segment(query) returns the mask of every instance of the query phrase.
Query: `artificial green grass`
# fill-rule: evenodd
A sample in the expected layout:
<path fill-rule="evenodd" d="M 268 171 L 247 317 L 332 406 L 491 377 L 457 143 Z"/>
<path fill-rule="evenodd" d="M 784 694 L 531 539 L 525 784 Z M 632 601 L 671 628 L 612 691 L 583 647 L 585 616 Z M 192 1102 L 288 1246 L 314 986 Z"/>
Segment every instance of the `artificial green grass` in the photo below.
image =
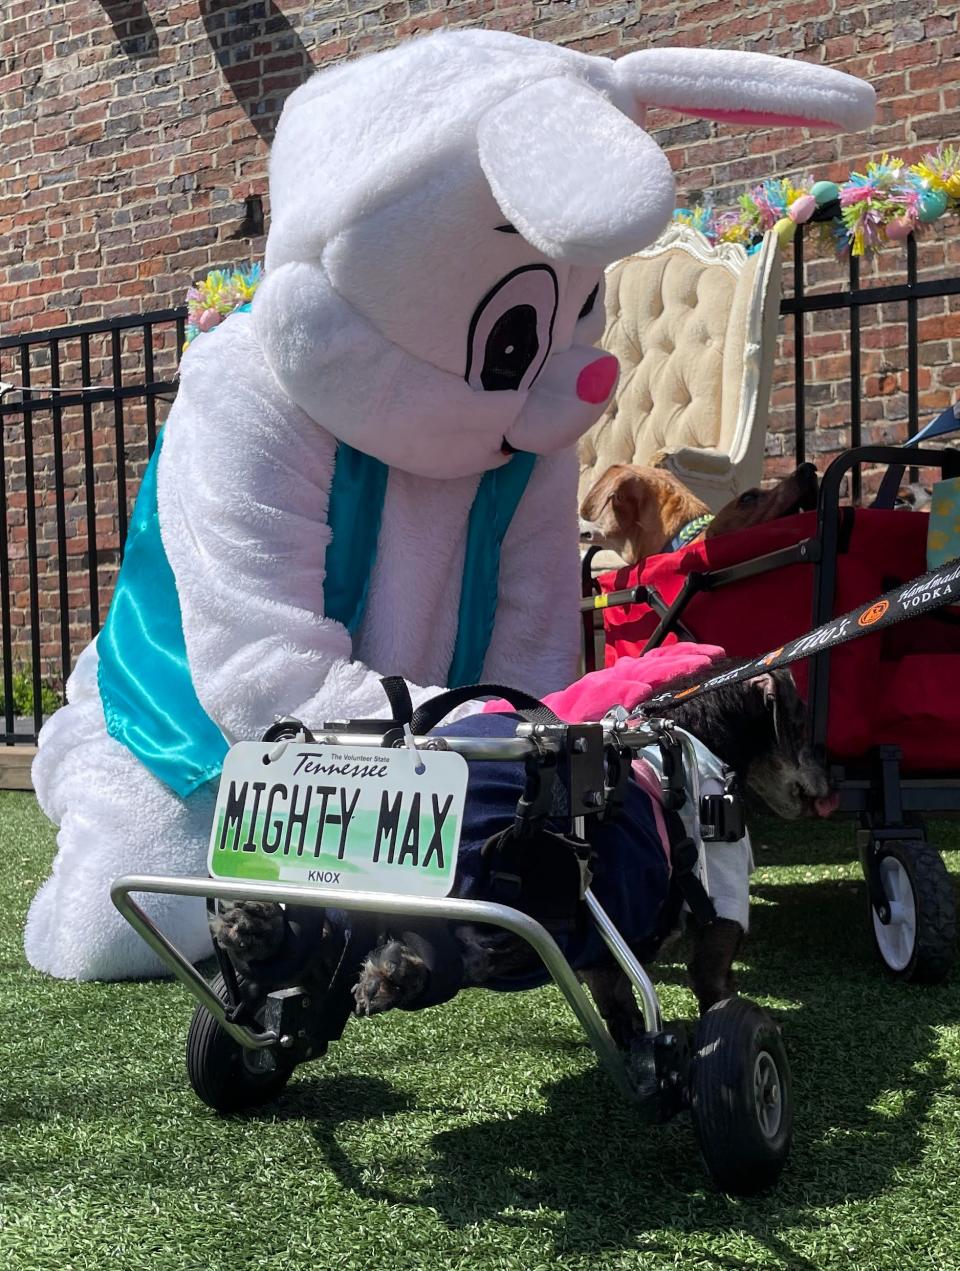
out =
<path fill-rule="evenodd" d="M 873 959 L 850 826 L 757 824 L 754 928 L 740 976 L 744 991 L 771 1008 L 782 1023 L 794 1073 L 796 1141 L 778 1190 L 747 1202 L 711 1192 L 698 1160 L 688 1121 L 650 1128 L 614 1093 L 557 992 L 504 996 L 472 992 L 439 1009 L 352 1024 L 327 1059 L 300 1069 L 277 1105 L 244 1119 L 221 1120 L 196 1101 L 185 1079 L 183 1054 L 192 1001 L 175 983 L 69 985 L 29 971 L 19 941 L 25 906 L 53 856 L 53 835 L 28 794 L 0 794 L 0 1264 L 14 1271 L 127 1269 L 432 1271 L 441 1268 L 537 1271 L 542 1268 L 960 1268 L 960 1027 L 960 970 L 941 988 L 925 989 L 886 982 Z M 667 1016 L 692 1013 L 679 960 L 656 969 Z M 960 867 L 958 831 L 936 827 L 952 870 Z"/>

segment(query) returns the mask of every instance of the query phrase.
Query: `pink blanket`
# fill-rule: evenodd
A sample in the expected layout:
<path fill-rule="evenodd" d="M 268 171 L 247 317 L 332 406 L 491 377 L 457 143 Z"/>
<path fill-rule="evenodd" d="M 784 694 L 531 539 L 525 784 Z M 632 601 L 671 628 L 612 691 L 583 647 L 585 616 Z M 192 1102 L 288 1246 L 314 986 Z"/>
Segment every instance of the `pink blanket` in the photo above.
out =
<path fill-rule="evenodd" d="M 566 723 L 580 723 L 598 720 L 617 704 L 629 710 L 652 696 L 671 680 L 679 676 L 697 672 L 725 654 L 718 646 L 687 643 L 677 643 L 669 646 L 662 646 L 640 657 L 623 657 L 612 666 L 587 674 L 565 689 L 545 697 L 544 702 Z M 504 713 L 514 709 L 505 701 L 500 699 L 484 704 L 484 712 Z"/>

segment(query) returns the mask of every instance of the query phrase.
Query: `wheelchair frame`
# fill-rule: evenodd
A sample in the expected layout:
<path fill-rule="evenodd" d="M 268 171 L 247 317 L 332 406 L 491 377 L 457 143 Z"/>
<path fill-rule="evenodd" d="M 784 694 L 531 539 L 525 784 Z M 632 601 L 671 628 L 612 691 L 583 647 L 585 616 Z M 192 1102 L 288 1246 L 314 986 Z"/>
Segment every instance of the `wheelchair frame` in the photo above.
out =
<path fill-rule="evenodd" d="M 273 990 L 241 979 L 225 951 L 215 947 L 221 966 L 221 992 L 201 974 L 133 899 L 138 893 L 277 902 L 296 908 L 343 910 L 353 914 L 493 925 L 526 941 L 547 969 L 621 1094 L 636 1102 L 649 1121 L 665 1120 L 686 1109 L 691 1112 L 702 1159 L 718 1188 L 747 1196 L 774 1184 L 789 1153 L 791 1126 L 789 1068 L 777 1026 L 761 1008 L 736 996 L 720 1002 L 701 1019 L 692 1052 L 685 1024 L 664 1024 L 654 984 L 582 875 L 581 900 L 609 952 L 639 996 L 645 1033 L 622 1053 L 553 936 L 542 924 L 516 908 L 493 902 L 342 890 L 323 885 L 308 889 L 273 883 L 134 875 L 117 878 L 110 891 L 116 908 L 198 1001 L 187 1044 L 187 1069 L 196 1094 L 218 1112 L 241 1111 L 277 1096 L 298 1063 L 325 1055 L 330 1042 L 339 1040 L 351 1013 L 352 997 L 345 991 L 357 970 L 355 935 L 349 934 L 317 1005 L 308 962 L 295 972 L 299 983 Z M 392 722 L 376 733 L 377 723 L 333 724 L 311 737 L 296 720 L 276 725 L 265 740 L 348 747 L 410 745 L 428 760 L 430 750 L 453 750 L 468 759 L 527 760 L 528 785 L 532 768 L 562 765 L 573 837 L 589 842 L 589 825 L 614 812 L 624 793 L 634 753 L 658 744 L 664 756 L 664 804 L 676 809 L 689 799 L 696 810 L 694 838 L 702 878 L 706 877 L 704 838 L 723 838 L 740 813 L 735 794 L 701 796 L 696 754 L 691 737 L 669 720 L 631 720 L 621 707 L 610 721 L 582 725 L 518 723 L 514 738 L 415 737 Z M 526 788 L 517 812 L 530 807 Z M 542 799 L 536 812 L 550 814 Z M 361 922 L 359 940 L 369 934 Z"/>
<path fill-rule="evenodd" d="M 117 909 L 171 971 L 230 1036 L 247 1050 L 283 1046 L 283 1037 L 273 1030 L 256 1030 L 230 1019 L 228 1010 L 211 985 L 133 899 L 133 894 L 167 894 L 229 900 L 259 900 L 391 917 L 426 918 L 493 925 L 521 938 L 533 949 L 564 996 L 600 1060 L 622 1092 L 632 1096 L 638 1092 L 620 1052 L 613 1043 L 600 1016 L 551 934 L 538 922 L 518 910 L 502 904 L 455 898 L 431 899 L 385 892 L 358 892 L 323 886 L 307 889 L 273 883 L 127 874 L 114 881 L 110 894 Z M 614 723 L 577 726 L 519 723 L 516 738 L 409 737 L 409 742 L 422 750 L 450 749 L 469 759 L 516 760 L 568 753 L 571 809 L 582 806 L 582 814 L 572 817 L 574 834 L 585 838 L 587 822 L 607 812 L 614 794 L 604 783 L 603 754 L 610 747 L 626 756 L 654 744 L 678 744 L 683 755 L 686 793 L 697 808 L 700 802 L 696 755 L 689 736 L 665 719 L 629 726 L 625 715 Z M 604 943 L 637 992 L 649 1039 L 663 1036 L 662 1015 L 654 984 L 588 886 L 582 898 Z M 321 745 L 360 747 L 383 745 L 389 734 L 323 731 L 314 738 Z M 697 834 L 697 848 L 703 873 L 703 838 Z"/>

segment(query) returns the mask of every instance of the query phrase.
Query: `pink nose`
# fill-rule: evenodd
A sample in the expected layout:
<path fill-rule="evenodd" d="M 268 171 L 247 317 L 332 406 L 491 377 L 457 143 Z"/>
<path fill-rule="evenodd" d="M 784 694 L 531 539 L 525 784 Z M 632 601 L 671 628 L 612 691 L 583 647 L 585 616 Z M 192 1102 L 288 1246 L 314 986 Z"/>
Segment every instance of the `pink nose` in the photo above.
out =
<path fill-rule="evenodd" d="M 613 355 L 604 355 L 584 367 L 579 374 L 576 385 L 576 393 L 579 399 L 590 404 L 598 404 L 607 400 L 615 384 L 619 370 L 618 360 Z"/>

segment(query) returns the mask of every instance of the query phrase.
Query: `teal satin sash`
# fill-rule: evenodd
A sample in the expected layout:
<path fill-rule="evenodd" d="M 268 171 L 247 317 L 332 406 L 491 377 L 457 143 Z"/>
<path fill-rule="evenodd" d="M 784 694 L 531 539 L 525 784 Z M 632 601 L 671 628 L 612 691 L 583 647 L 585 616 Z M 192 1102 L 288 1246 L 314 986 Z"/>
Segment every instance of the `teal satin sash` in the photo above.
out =
<path fill-rule="evenodd" d="M 98 682 L 108 733 L 131 751 L 156 776 L 183 798 L 218 775 L 228 748 L 225 739 L 200 706 L 190 676 L 175 580 L 161 541 L 156 494 L 158 461 L 164 433 L 161 429 L 156 447 L 141 484 L 127 536 L 123 563 L 103 629 L 98 636 Z"/>
<path fill-rule="evenodd" d="M 228 745 L 199 702 L 190 675 L 175 580 L 162 545 L 157 505 L 157 467 L 163 435 L 162 430 L 138 494 L 126 543 L 124 559 L 106 621 L 98 639 L 98 680 L 108 733 L 126 747 L 159 779 L 184 798 L 219 774 Z M 470 513 L 455 648 L 447 680 L 448 688 L 479 681 L 495 620 L 502 542 L 534 466 L 535 456 L 518 452 L 507 465 L 483 475 Z M 332 536 L 325 560 L 324 611 L 354 634 L 362 621 L 375 559 L 388 473 L 386 465 L 342 443 L 338 445 L 328 513 Z"/>
<path fill-rule="evenodd" d="M 459 609 L 456 645 L 447 678 L 447 688 L 479 683 L 483 678 L 483 664 L 492 634 L 497 610 L 501 551 L 504 537 L 529 480 L 535 461 L 535 455 L 525 452 L 516 452 L 506 466 L 484 473 L 470 511 Z"/>
<path fill-rule="evenodd" d="M 327 517 L 332 536 L 325 557 L 324 593 L 324 614 L 343 624 L 352 636 L 358 628 L 364 613 L 376 554 L 389 469 L 384 463 L 341 442 L 337 447 Z"/>

